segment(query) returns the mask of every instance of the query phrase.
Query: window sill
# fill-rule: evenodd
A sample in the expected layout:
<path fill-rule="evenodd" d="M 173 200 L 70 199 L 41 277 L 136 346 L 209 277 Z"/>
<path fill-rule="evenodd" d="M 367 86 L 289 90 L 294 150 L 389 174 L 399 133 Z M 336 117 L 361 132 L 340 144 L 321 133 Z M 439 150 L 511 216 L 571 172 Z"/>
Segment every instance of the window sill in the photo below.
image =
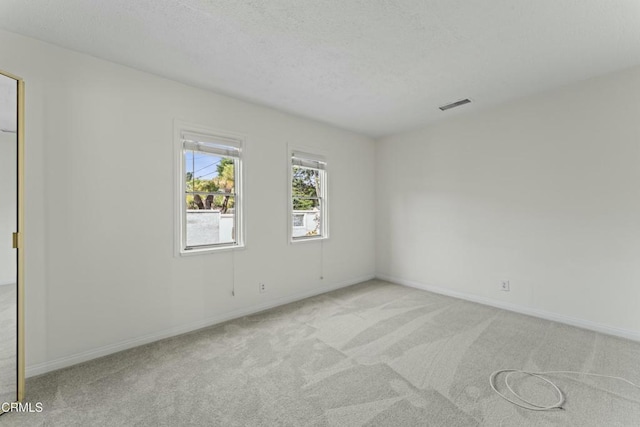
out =
<path fill-rule="evenodd" d="M 294 244 L 308 242 L 312 242 L 319 241 L 328 240 L 328 236 L 319 236 L 317 237 L 311 237 L 299 238 L 293 239 L 295 238 L 290 238 L 290 244 Z"/>
<path fill-rule="evenodd" d="M 180 257 L 186 257 L 216 253 L 233 251 L 238 250 L 243 250 L 247 247 L 243 244 L 244 245 L 231 245 L 227 246 L 213 247 L 198 249 L 194 249 L 186 250 L 182 249 L 179 253 Z"/>

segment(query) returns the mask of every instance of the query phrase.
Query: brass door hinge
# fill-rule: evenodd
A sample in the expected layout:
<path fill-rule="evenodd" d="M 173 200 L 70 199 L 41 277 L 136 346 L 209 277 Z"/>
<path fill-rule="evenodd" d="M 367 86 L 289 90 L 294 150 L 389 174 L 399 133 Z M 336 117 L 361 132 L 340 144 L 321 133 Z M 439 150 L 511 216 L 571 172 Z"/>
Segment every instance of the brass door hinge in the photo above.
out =
<path fill-rule="evenodd" d="M 13 234 L 12 232 L 13 248 L 15 249 L 19 248 L 19 233 L 15 232 Z"/>

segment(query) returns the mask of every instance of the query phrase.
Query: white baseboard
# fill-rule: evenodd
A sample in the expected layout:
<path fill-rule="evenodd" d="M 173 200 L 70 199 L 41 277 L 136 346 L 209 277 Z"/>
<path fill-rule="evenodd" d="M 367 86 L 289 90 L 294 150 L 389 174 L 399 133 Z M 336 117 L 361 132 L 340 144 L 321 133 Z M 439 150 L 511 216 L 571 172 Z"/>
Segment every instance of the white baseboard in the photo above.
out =
<path fill-rule="evenodd" d="M 535 308 L 496 300 L 446 288 L 403 279 L 398 277 L 390 276 L 382 274 L 377 274 L 375 278 L 402 285 L 432 292 L 502 309 L 518 313 L 566 324 L 577 327 L 636 341 L 640 341 L 640 331 L 618 328 L 595 322 L 583 319 L 575 318 Z"/>
<path fill-rule="evenodd" d="M 224 313 L 205 319 L 154 333 L 89 350 L 45 362 L 32 365 L 26 367 L 26 378 L 39 375 L 128 349 L 178 335 L 190 332 L 224 322 L 263 311 L 272 308 L 342 288 L 375 278 L 373 274 L 338 282 L 328 286 L 324 286 L 267 301 L 263 303 L 250 306 Z"/>

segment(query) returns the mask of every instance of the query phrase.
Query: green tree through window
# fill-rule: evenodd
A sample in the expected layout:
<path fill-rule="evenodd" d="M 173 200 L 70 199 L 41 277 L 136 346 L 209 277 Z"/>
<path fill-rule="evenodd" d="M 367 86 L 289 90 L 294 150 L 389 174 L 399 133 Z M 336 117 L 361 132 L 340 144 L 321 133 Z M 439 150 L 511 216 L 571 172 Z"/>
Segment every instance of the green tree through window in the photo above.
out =
<path fill-rule="evenodd" d="M 294 210 L 311 210 L 318 207 L 318 198 L 320 193 L 320 180 L 319 171 L 315 169 L 311 169 L 297 166 L 293 166 L 292 170 L 293 174 L 292 179 L 292 185 L 293 207 Z"/>

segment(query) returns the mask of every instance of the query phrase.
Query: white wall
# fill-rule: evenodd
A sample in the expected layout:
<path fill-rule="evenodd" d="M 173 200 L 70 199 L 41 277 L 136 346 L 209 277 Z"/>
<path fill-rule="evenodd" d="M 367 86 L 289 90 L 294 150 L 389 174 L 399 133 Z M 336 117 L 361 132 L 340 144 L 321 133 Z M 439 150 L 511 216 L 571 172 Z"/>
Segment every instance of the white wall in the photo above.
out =
<path fill-rule="evenodd" d="M 377 274 L 406 283 L 439 286 L 445 291 L 564 316 L 640 334 L 640 168 L 640 68 L 614 74 L 384 140 L 377 143 L 375 228 L 373 218 L 358 215 L 374 208 L 374 145 L 369 138 L 136 71 L 0 30 L 0 67 L 26 79 L 26 336 L 28 373 L 34 374 L 309 294 L 362 280 L 374 274 L 374 231 L 377 238 Z M 246 134 L 247 249 L 239 251 L 180 258 L 173 257 L 173 119 Z M 320 242 L 288 244 L 287 191 L 287 143 L 315 146 L 328 153 L 330 167 L 331 240 L 324 242 L 324 266 L 321 272 Z M 497 289 L 501 279 L 510 279 L 512 291 L 504 294 Z M 258 282 L 267 283 L 268 292 L 258 294 Z M 153 207 L 157 216 L 141 215 Z M 235 275 L 236 297 L 230 295 Z"/>
<path fill-rule="evenodd" d="M 15 284 L 17 272 L 16 267 L 16 257 L 17 253 L 12 244 L 12 233 L 17 231 L 16 214 L 17 204 L 16 206 L 17 198 L 16 190 L 17 180 L 16 170 L 17 160 L 17 137 L 15 133 L 6 133 L 0 131 L 0 285 L 11 284 Z"/>
<path fill-rule="evenodd" d="M 26 79 L 26 353 L 28 374 L 34 374 L 206 324 L 251 310 L 366 279 L 374 275 L 374 221 L 357 215 L 362 210 L 372 210 L 374 203 L 374 143 L 366 137 L 188 86 L 6 32 L 0 32 L 1 67 Z M 174 196 L 173 119 L 246 134 L 245 187 L 247 229 L 245 250 L 179 258 L 174 257 Z M 324 242 L 324 269 L 321 273 L 319 241 L 292 245 L 288 243 L 287 142 L 317 147 L 327 152 L 330 166 L 331 240 Z M 259 295 L 257 283 L 266 282 L 268 291 Z M 230 295 L 235 275 L 236 297 Z M 144 215 L 150 208 L 155 210 L 155 216 Z"/>
<path fill-rule="evenodd" d="M 576 84 L 479 113 L 445 121 L 425 129 L 384 139 L 378 143 L 376 152 L 377 226 L 377 275 L 413 285 L 438 287 L 440 291 L 506 306 L 640 339 L 640 67 Z M 499 282 L 505 278 L 511 281 L 511 293 L 499 292 Z"/>

